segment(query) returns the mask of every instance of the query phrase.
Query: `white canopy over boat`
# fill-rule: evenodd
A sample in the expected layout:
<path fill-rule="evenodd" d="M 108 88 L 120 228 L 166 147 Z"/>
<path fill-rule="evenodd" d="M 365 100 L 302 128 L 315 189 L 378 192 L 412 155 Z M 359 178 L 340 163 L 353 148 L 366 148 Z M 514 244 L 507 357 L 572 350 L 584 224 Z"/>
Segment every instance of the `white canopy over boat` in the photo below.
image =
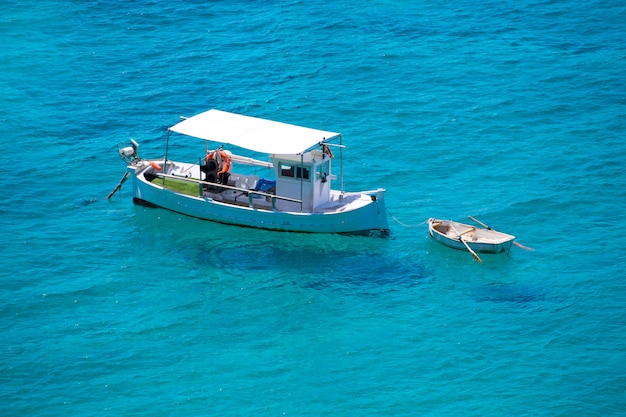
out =
<path fill-rule="evenodd" d="M 318 144 L 340 136 L 338 133 L 319 130 L 248 116 L 213 109 L 188 118 L 173 126 L 169 130 L 182 134 L 210 141 L 229 144 L 261 153 L 272 154 L 301 154 Z"/>

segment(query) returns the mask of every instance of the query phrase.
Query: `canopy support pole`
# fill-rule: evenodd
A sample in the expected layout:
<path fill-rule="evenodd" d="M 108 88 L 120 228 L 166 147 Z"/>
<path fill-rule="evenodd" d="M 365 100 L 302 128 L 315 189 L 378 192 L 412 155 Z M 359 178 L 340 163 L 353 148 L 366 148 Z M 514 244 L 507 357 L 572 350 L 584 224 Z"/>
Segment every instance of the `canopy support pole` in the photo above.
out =
<path fill-rule="evenodd" d="M 301 154 L 300 176 L 300 183 L 301 181 L 300 188 L 300 201 L 301 199 L 300 206 L 300 210 L 302 213 L 303 209 L 303 185 L 304 169 L 303 158 L 303 154 Z"/>
<path fill-rule="evenodd" d="M 169 128 L 168 130 L 166 142 L 166 148 L 164 160 L 163 169 L 163 173 L 166 173 L 167 163 L 168 157 L 169 143 L 171 132 L 171 131 Z M 165 177 L 163 177 L 163 183 L 162 181 L 163 188 L 165 185 Z"/>
<path fill-rule="evenodd" d="M 342 197 L 344 193 L 344 187 L 343 166 L 343 152 L 342 135 L 339 135 L 340 143 L 340 189 Z"/>

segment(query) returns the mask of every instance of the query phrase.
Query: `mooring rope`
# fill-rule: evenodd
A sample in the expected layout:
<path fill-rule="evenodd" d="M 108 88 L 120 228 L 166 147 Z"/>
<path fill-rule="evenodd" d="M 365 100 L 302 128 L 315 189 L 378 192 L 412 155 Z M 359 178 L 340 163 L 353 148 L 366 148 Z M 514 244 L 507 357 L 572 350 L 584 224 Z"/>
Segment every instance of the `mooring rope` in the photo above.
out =
<path fill-rule="evenodd" d="M 421 224 L 415 225 L 408 225 L 402 222 L 398 219 L 388 210 L 387 211 L 387 212 L 393 220 L 404 227 L 409 228 L 415 228 L 420 227 L 427 223 L 427 220 L 420 223 Z"/>

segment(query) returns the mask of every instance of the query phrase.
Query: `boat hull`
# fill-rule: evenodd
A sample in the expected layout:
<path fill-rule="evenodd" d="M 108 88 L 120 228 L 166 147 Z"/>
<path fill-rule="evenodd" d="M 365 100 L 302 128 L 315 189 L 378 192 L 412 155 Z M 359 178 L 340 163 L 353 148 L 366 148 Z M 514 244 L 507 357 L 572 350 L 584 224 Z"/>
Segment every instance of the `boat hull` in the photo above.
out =
<path fill-rule="evenodd" d="M 459 250 L 467 251 L 467 247 L 458 237 L 460 233 L 469 247 L 476 252 L 497 254 L 498 253 L 509 252 L 515 238 L 515 236 L 487 229 L 477 228 L 473 226 L 451 221 L 434 219 L 429 219 L 428 224 L 430 236 L 436 241 L 448 247 Z"/>
<path fill-rule="evenodd" d="M 137 204 L 167 209 L 188 216 L 225 224 L 279 231 L 314 233 L 368 234 L 373 231 L 388 232 L 388 227 L 384 197 L 384 190 L 378 190 L 377 194 L 372 196 L 364 194 L 361 198 L 362 202 L 357 208 L 340 211 L 329 211 L 309 213 L 305 212 L 291 212 L 279 211 L 263 208 L 258 208 L 221 202 L 208 197 L 195 197 L 175 192 L 161 187 L 158 180 L 151 182 L 147 181 L 137 174 L 135 166 L 128 166 L 133 180 L 133 201 Z"/>

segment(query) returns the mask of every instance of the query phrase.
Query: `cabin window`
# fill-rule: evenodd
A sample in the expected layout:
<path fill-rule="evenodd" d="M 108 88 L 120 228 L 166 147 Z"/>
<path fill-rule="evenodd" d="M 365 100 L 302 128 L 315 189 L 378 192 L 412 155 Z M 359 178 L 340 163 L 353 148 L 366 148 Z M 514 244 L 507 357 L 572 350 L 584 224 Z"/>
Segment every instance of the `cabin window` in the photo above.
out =
<path fill-rule="evenodd" d="M 310 172 L 309 168 L 295 165 L 291 165 L 283 163 L 280 163 L 280 168 L 279 172 L 282 177 L 294 178 L 308 180 L 310 179 Z"/>
<path fill-rule="evenodd" d="M 324 183 L 330 173 L 330 161 L 327 160 L 327 161 L 322 164 L 318 166 L 316 174 L 316 179 L 320 180 L 321 179 Z"/>
<path fill-rule="evenodd" d="M 292 165 L 286 165 L 282 163 L 280 165 L 280 175 L 284 177 L 289 177 L 293 178 L 294 176 L 294 166 Z"/>
<path fill-rule="evenodd" d="M 298 166 L 296 169 L 296 178 L 302 178 L 306 180 L 309 180 L 310 175 L 309 173 L 309 169 Z"/>

